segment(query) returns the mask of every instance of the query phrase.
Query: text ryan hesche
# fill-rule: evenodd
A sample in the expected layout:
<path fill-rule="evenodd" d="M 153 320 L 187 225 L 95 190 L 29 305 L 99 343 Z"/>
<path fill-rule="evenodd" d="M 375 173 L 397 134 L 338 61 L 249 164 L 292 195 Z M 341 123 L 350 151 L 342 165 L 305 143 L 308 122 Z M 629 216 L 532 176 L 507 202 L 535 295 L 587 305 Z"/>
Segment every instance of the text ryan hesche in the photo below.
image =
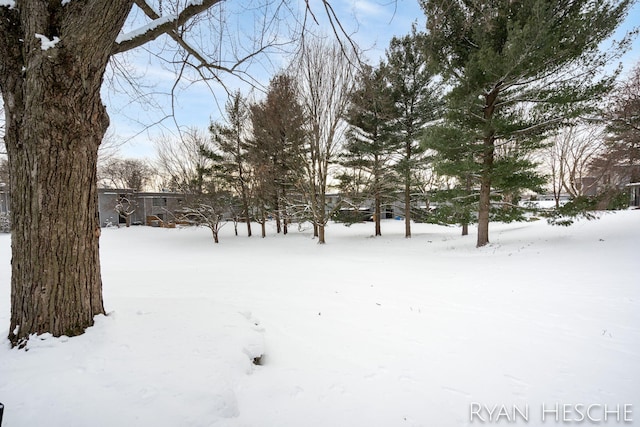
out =
<path fill-rule="evenodd" d="M 603 423 L 611 421 L 622 423 L 629 423 L 633 421 L 632 416 L 633 404 L 618 404 L 614 405 L 591 403 L 593 404 L 571 403 L 554 403 L 552 404 L 543 404 L 537 413 L 541 422 L 572 423 L 588 422 L 593 423 Z M 486 423 L 495 423 L 500 422 L 515 423 L 520 421 L 527 422 L 531 420 L 531 411 L 529 405 L 488 405 L 472 402 L 470 406 L 469 414 L 471 422 Z"/>

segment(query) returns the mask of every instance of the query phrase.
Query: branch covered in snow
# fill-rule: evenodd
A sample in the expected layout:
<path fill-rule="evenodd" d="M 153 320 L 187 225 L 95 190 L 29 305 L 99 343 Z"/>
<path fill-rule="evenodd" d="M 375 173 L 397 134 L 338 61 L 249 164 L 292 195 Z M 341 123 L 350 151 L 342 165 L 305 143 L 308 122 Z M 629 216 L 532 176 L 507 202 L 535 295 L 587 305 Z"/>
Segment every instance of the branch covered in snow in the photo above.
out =
<path fill-rule="evenodd" d="M 149 24 L 121 36 L 116 41 L 113 52 L 115 54 L 130 50 L 143 45 L 155 39 L 164 34 L 168 34 L 185 23 L 198 14 L 208 9 L 221 2 L 221 0 L 199 0 L 188 2 L 186 7 L 177 15 L 170 15 L 166 17 L 158 17 Z M 143 0 L 135 0 L 136 5 L 144 11 L 151 7 Z"/>

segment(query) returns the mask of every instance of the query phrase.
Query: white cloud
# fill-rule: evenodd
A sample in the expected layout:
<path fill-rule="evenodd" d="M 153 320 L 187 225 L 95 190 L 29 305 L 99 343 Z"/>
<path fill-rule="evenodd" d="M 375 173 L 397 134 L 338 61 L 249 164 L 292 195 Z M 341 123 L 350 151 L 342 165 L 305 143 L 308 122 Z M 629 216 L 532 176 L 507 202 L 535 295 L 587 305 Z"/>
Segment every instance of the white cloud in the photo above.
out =
<path fill-rule="evenodd" d="M 375 1 L 361 0 L 357 0 L 353 2 L 353 8 L 359 18 L 363 15 L 366 17 L 373 17 L 388 16 L 389 14 L 388 7 L 381 4 Z"/>

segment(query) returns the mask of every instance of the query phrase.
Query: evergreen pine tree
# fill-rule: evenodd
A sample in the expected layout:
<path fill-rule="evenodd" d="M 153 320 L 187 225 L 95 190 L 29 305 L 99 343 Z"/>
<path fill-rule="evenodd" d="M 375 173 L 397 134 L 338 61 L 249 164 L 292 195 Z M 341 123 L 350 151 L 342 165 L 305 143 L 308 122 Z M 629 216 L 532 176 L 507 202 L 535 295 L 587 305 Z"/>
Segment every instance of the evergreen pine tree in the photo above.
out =
<path fill-rule="evenodd" d="M 479 190 L 477 247 L 489 243 L 489 225 L 492 197 L 497 197 L 512 212 L 519 192 L 527 188 L 536 189 L 542 181 L 529 158 L 529 153 L 541 147 L 544 137 L 570 119 L 593 111 L 597 99 L 610 91 L 615 76 L 602 76 L 603 67 L 627 44 L 625 40 L 604 53 L 599 50 L 600 44 L 608 38 L 625 16 L 632 2 L 628 0 L 601 2 L 586 0 L 557 1 L 553 0 L 498 0 L 490 2 L 482 0 L 421 0 L 421 5 L 427 16 L 428 39 L 427 44 L 434 66 L 443 76 L 450 90 L 447 97 L 448 115 L 442 126 L 459 129 L 470 138 L 450 142 L 462 146 L 467 153 L 461 159 L 465 166 L 471 158 L 478 164 L 469 170 L 475 171 L 472 188 Z"/>
<path fill-rule="evenodd" d="M 225 107 L 226 115 L 226 124 L 212 123 L 209 128 L 214 142 L 221 153 L 225 180 L 229 182 L 240 202 L 239 215 L 246 224 L 248 237 L 252 236 L 250 203 L 251 191 L 251 174 L 248 162 L 248 149 L 247 144 L 249 121 L 249 111 L 240 92 L 236 91 L 228 100 Z"/>
<path fill-rule="evenodd" d="M 391 166 L 394 147 L 390 142 L 389 122 L 392 117 L 393 107 L 390 90 L 387 85 L 383 67 L 363 66 L 357 80 L 356 89 L 350 94 L 350 106 L 347 113 L 347 120 L 349 124 L 348 139 L 344 146 L 341 164 L 345 169 L 339 177 L 343 194 L 348 197 L 355 208 L 359 208 L 365 201 L 372 200 L 374 210 L 375 236 L 381 235 L 382 205 L 393 197 L 396 177 Z"/>
<path fill-rule="evenodd" d="M 446 187 L 434 189 L 430 195 L 430 200 L 433 204 L 433 210 L 429 212 L 428 221 L 439 224 L 457 224 L 462 226 L 462 235 L 468 235 L 468 226 L 475 222 L 475 213 L 478 208 L 478 193 L 474 191 L 473 184 L 480 171 L 478 163 L 474 161 L 474 148 L 473 139 L 460 128 L 438 125 L 432 127 L 425 132 L 424 140 L 424 147 L 436 153 L 432 158 L 432 165 L 436 174 L 450 178 Z"/>
<path fill-rule="evenodd" d="M 296 186 L 302 173 L 301 152 L 305 136 L 304 129 L 304 115 L 300 104 L 292 77 L 286 74 L 280 74 L 271 79 L 266 99 L 251 106 L 251 118 L 253 126 L 253 137 L 250 148 L 250 155 L 257 175 L 263 216 L 268 210 L 272 212 L 276 221 L 277 231 L 286 234 L 289 217 L 288 206 L 291 202 L 290 193 Z"/>
<path fill-rule="evenodd" d="M 399 158 L 395 166 L 402 181 L 405 217 L 405 237 L 411 237 L 411 223 L 412 191 L 415 183 L 416 169 L 422 168 L 427 160 L 420 142 L 420 138 L 424 128 L 430 122 L 437 118 L 441 103 L 440 86 L 434 75 L 427 66 L 426 35 L 422 32 L 418 32 L 414 23 L 410 34 L 400 38 L 394 37 L 391 41 L 386 54 L 385 74 L 390 88 L 394 106 L 393 116 L 391 122 L 393 136 Z"/>

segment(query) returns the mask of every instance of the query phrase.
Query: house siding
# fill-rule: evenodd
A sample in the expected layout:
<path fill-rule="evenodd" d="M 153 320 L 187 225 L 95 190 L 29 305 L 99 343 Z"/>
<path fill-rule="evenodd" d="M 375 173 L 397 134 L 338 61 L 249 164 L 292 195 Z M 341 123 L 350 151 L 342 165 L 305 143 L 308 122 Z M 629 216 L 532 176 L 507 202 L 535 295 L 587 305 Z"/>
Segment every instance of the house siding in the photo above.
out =
<path fill-rule="evenodd" d="M 183 206 L 184 194 L 164 192 L 157 193 L 143 192 L 135 192 L 125 189 L 99 189 L 98 200 L 99 198 L 99 207 L 100 223 L 101 227 L 116 225 L 123 222 L 119 217 L 115 209 L 119 199 L 123 196 L 127 198 L 134 206 L 135 210 L 131 217 L 131 224 L 146 224 L 148 217 L 155 216 L 162 220 L 168 222 L 174 220 L 175 212 Z"/>

